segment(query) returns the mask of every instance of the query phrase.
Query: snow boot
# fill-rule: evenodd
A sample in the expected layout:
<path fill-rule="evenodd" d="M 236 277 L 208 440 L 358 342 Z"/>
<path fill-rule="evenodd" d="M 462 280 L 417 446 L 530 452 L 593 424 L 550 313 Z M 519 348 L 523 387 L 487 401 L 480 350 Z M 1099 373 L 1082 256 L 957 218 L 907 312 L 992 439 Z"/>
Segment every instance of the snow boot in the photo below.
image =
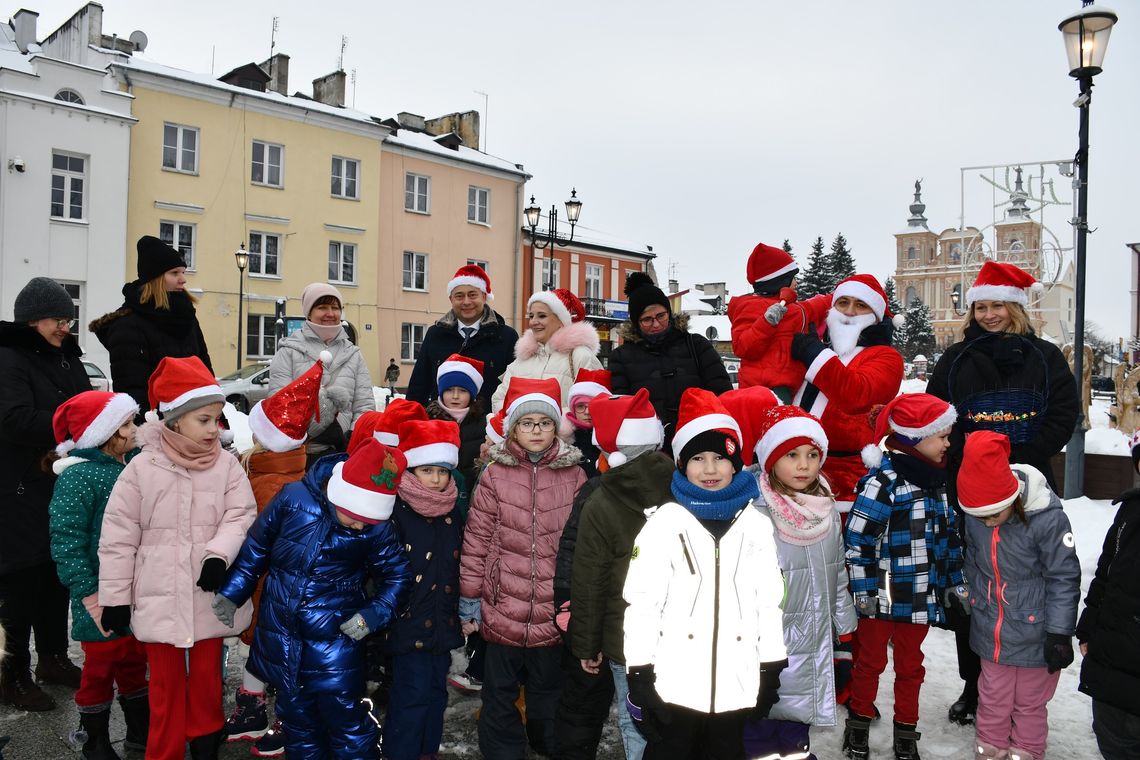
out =
<path fill-rule="evenodd" d="M 951 705 L 948 711 L 948 718 L 950 722 L 962 725 L 970 725 L 974 724 L 978 700 L 977 684 L 967 684 L 957 701 Z"/>
<path fill-rule="evenodd" d="M 126 725 L 126 735 L 124 739 L 124 748 L 140 752 L 145 751 L 148 737 L 149 725 L 149 700 L 148 691 L 144 690 L 140 693 L 118 697 L 119 704 L 123 712 Z"/>
<path fill-rule="evenodd" d="M 992 745 L 981 743 L 975 743 L 975 749 L 974 760 L 1008 760 L 1009 756 L 1008 750 L 1004 749 L 1000 749 Z"/>
<path fill-rule="evenodd" d="M 235 706 L 225 723 L 223 730 L 226 742 L 255 741 L 265 734 L 270 728 L 267 712 L 267 701 L 264 692 L 256 693 L 239 687 L 235 697 Z"/>
<path fill-rule="evenodd" d="M 871 720 L 851 712 L 847 719 L 843 739 L 843 750 L 846 756 L 852 760 L 869 760 L 870 756 L 869 743 L 869 733 Z"/>
<path fill-rule="evenodd" d="M 220 748 L 224 741 L 224 730 L 220 729 L 212 733 L 196 737 L 189 741 L 189 752 L 191 760 L 218 760 Z"/>
<path fill-rule="evenodd" d="M 87 738 L 83 745 L 81 757 L 85 760 L 121 760 L 119 755 L 113 749 L 109 734 L 110 708 L 105 708 L 97 712 L 88 712 L 80 713 L 80 723 Z"/>
<path fill-rule="evenodd" d="M 1007 754 L 1008 760 L 1039 760 L 1039 756 L 1033 754 L 1026 750 L 1015 747 L 1010 747 Z"/>
<path fill-rule="evenodd" d="M 921 760 L 917 744 L 921 736 L 915 724 L 907 724 L 894 721 L 894 729 L 893 746 L 896 760 Z"/>

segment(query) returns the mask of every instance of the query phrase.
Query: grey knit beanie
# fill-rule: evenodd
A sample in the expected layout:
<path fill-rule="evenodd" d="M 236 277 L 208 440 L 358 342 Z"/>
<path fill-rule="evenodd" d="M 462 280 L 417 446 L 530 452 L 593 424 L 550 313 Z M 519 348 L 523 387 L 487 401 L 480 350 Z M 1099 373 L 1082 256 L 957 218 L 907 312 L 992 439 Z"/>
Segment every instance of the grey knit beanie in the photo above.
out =
<path fill-rule="evenodd" d="M 553 414 L 553 404 L 540 400 L 527 400 L 512 409 L 507 421 L 507 430 L 513 429 L 519 420 L 523 417 L 530 414 L 540 414 L 553 420 L 557 429 L 559 418 Z"/>
<path fill-rule="evenodd" d="M 14 306 L 14 322 L 26 323 L 48 318 L 71 318 L 74 313 L 73 299 L 61 285 L 49 277 L 34 277 L 17 295 Z"/>

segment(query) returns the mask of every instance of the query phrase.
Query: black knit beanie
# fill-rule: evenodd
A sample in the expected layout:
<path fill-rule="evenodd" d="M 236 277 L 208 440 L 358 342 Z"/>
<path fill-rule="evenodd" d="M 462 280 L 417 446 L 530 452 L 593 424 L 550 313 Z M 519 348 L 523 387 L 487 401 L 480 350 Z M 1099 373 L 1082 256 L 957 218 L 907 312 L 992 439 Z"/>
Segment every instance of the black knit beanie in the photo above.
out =
<path fill-rule="evenodd" d="M 628 307 L 629 319 L 636 326 L 642 314 L 648 306 L 658 304 L 664 307 L 667 311 L 671 311 L 669 300 L 661 289 L 657 287 L 645 272 L 635 271 L 629 274 L 626 281 L 624 291 L 628 299 Z"/>
<path fill-rule="evenodd" d="M 743 468 L 743 462 L 740 448 L 734 436 L 719 430 L 709 430 L 696 435 L 686 444 L 677 457 L 678 469 L 683 472 L 689 460 L 694 456 L 702 452 L 709 451 L 725 456 L 732 462 L 735 473 L 739 473 Z"/>
<path fill-rule="evenodd" d="M 71 318 L 74 313 L 74 302 L 63 286 L 51 278 L 43 277 L 35 277 L 30 280 L 14 299 L 14 321 L 18 323 L 26 323 L 48 318 Z"/>
<path fill-rule="evenodd" d="M 780 289 L 786 287 L 790 287 L 792 281 L 797 275 L 799 270 L 796 269 L 768 280 L 762 280 L 758 281 L 753 284 L 754 292 L 759 295 L 763 295 L 774 296 L 779 294 Z"/>
<path fill-rule="evenodd" d="M 159 277 L 169 270 L 186 266 L 184 259 L 178 251 L 154 236 L 143 236 L 137 242 L 136 246 L 138 255 L 137 268 L 138 280 L 144 283 Z"/>

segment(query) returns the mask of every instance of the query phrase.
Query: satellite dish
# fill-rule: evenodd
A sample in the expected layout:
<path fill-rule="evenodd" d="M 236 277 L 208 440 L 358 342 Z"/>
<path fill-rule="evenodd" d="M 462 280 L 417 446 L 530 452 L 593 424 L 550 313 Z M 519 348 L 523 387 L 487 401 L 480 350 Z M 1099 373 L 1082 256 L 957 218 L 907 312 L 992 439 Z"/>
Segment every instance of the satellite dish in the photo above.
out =
<path fill-rule="evenodd" d="M 148 44 L 148 37 L 142 30 L 137 30 L 132 32 L 129 36 L 130 41 L 138 52 L 144 52 Z"/>

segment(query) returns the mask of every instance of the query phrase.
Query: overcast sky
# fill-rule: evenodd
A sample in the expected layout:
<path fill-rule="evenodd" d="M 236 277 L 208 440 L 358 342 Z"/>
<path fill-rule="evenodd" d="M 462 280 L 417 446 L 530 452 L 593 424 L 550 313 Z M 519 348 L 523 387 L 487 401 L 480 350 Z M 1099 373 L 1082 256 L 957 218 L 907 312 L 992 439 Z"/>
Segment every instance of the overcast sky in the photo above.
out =
<path fill-rule="evenodd" d="M 342 34 L 348 37 L 343 68 L 356 71 L 355 107 L 385 117 L 405 110 L 427 116 L 485 107 L 481 90 L 490 96 L 484 120 L 488 152 L 521 164 L 535 177 L 527 188 L 544 208 L 564 201 L 573 185 L 583 202 L 580 231 L 654 246 L 662 281 L 673 263 L 682 284 L 727 279 L 731 293 L 745 291 L 744 262 L 755 243 L 791 241 L 802 263 L 814 238 L 846 234 L 860 268 L 885 278 L 894 268 L 894 233 L 905 227 L 915 178 L 922 177 L 930 227 L 936 232 L 958 224 L 960 167 L 1072 157 L 1077 147 L 1076 81 L 1069 78 L 1058 22 L 1081 5 L 1078 0 L 1023 0 L 706 2 L 582 0 L 566 2 L 361 2 L 104 0 L 104 32 L 125 36 L 137 28 L 149 35 L 151 59 L 186 69 L 217 73 L 268 57 L 272 17 L 280 16 L 276 50 L 290 54 L 290 90 L 310 91 L 310 80 L 336 69 Z M 1119 0 L 1111 5 L 1119 14 L 1092 103 L 1089 254 L 1088 314 L 1111 338 L 1129 333 L 1129 259 L 1125 243 L 1140 241 L 1140 2 Z M 44 37 L 79 7 L 78 0 L 29 1 Z M 966 188 L 972 210 L 966 224 L 989 225 L 990 196 L 978 180 Z M 1064 243 L 1072 241 L 1064 211 L 1051 220 Z"/>

